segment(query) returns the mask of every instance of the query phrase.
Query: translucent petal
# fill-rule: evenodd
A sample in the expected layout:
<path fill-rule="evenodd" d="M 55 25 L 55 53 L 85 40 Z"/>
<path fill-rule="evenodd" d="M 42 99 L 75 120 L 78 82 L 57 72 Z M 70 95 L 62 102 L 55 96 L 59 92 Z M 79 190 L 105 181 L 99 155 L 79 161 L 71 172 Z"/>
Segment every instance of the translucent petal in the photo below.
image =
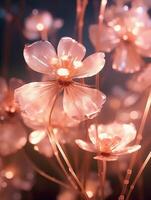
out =
<path fill-rule="evenodd" d="M 90 143 L 84 142 L 86 141 L 81 140 L 77 139 L 79 140 L 75 140 L 76 144 L 82 149 L 86 151 L 92 152 L 96 152 L 96 149 L 94 145 Z"/>
<path fill-rule="evenodd" d="M 141 147 L 141 145 L 132 145 L 134 146 L 129 146 L 125 147 L 122 151 L 113 151 L 113 154 L 117 156 L 128 154 L 132 153 L 139 150 Z"/>
<path fill-rule="evenodd" d="M 103 53 L 95 53 L 91 55 L 86 58 L 83 62 L 82 66 L 76 69 L 76 72 L 74 76 L 76 78 L 90 77 L 94 75 L 95 75 L 101 71 L 104 66 L 105 62 L 105 58 L 104 60 L 105 54 Z"/>
<path fill-rule="evenodd" d="M 80 60 L 78 61 L 82 60 L 85 55 L 86 51 L 85 47 L 84 46 L 73 39 L 69 37 L 65 37 L 61 38 L 60 42 L 59 42 L 57 50 L 58 54 L 58 57 L 64 56 L 65 55 L 71 57 L 71 59 Z"/>
<path fill-rule="evenodd" d="M 121 43 L 116 49 L 113 56 L 113 69 L 115 69 L 122 72 L 127 73 L 133 73 L 139 70 L 140 70 L 141 67 L 143 62 L 141 58 L 137 52 L 136 53 L 136 49 L 132 44 L 126 43 Z"/>
<path fill-rule="evenodd" d="M 94 159 L 99 160 L 112 161 L 114 161 L 118 159 L 118 156 L 114 155 L 107 156 L 103 156 L 99 155 L 101 156 L 95 156 Z"/>
<path fill-rule="evenodd" d="M 98 90 L 89 88 L 85 86 L 75 84 L 74 82 L 73 84 L 71 84 L 67 87 L 64 90 L 63 104 L 64 110 L 67 114 L 69 116 L 77 120 L 81 120 L 80 121 L 90 118 L 94 118 L 100 111 L 104 102 L 105 102 L 105 95 Z"/>
<path fill-rule="evenodd" d="M 28 119 L 36 119 L 36 118 L 44 120 L 46 122 L 50 121 L 49 120 L 50 111 L 54 102 L 54 100 L 59 91 L 59 88 L 56 82 L 34 82 L 32 83 L 26 84 L 23 86 L 15 90 L 15 100 L 18 104 L 20 108 L 21 112 L 23 112 L 25 116 L 26 115 Z"/>
<path fill-rule="evenodd" d="M 25 130 L 25 129 L 21 123 L 18 119 L 19 118 L 14 118 L 10 120 L 3 123 L 1 123 L 0 130 L 0 155 L 5 156 L 9 155 L 16 152 L 16 151 L 20 149 L 26 144 L 27 138 L 27 134 Z"/>
<path fill-rule="evenodd" d="M 95 48 L 96 49 L 100 51 L 107 52 L 109 52 L 115 48 L 120 41 L 120 38 L 119 40 L 118 36 L 115 31 L 111 28 L 104 25 L 101 28 L 99 32 L 99 28 L 97 24 L 94 25 L 91 25 L 89 29 L 89 36 L 92 43 Z"/>
<path fill-rule="evenodd" d="M 151 36 L 150 38 L 151 34 L 151 27 L 150 29 L 146 29 L 141 31 L 137 37 L 135 41 L 135 43 L 139 48 L 138 47 L 138 52 L 142 55 L 146 57 L 151 57 Z"/>
<path fill-rule="evenodd" d="M 56 53 L 54 48 L 51 43 L 50 43 L 47 41 L 39 41 L 30 45 L 26 45 L 24 49 L 24 56 L 25 60 L 29 67 L 35 71 L 46 74 L 48 74 L 53 77 L 54 76 L 54 72 L 52 66 L 53 59 L 56 58 Z"/>
<path fill-rule="evenodd" d="M 97 124 L 92 124 L 88 129 L 88 131 L 89 137 L 92 143 L 95 144 L 96 144 L 97 134 Z"/>

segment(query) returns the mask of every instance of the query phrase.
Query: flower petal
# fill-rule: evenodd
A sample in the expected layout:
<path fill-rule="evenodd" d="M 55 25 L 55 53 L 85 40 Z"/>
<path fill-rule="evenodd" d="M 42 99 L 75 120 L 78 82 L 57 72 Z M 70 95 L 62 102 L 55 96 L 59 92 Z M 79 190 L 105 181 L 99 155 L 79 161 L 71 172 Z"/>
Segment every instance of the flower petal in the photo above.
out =
<path fill-rule="evenodd" d="M 92 125 L 88 128 L 88 132 L 90 140 L 93 144 L 96 144 L 97 134 L 97 124 L 90 124 Z"/>
<path fill-rule="evenodd" d="M 113 69 L 115 69 L 122 72 L 127 73 L 133 73 L 139 70 L 143 63 L 142 59 L 141 58 L 137 52 L 136 53 L 136 48 L 131 44 L 125 43 L 121 43 L 116 49 L 114 53 L 113 60 Z"/>
<path fill-rule="evenodd" d="M 137 38 L 136 39 L 135 43 L 139 48 L 138 47 L 138 52 L 142 55 L 146 57 L 151 57 L 151 36 L 150 38 L 151 34 L 151 28 L 149 29 L 148 29 L 141 31 Z"/>
<path fill-rule="evenodd" d="M 92 152 L 96 152 L 95 146 L 94 145 L 90 143 L 86 143 L 85 141 L 78 139 L 74 141 L 77 143 L 76 144 L 82 149 L 86 151 Z"/>
<path fill-rule="evenodd" d="M 141 145 L 134 145 L 132 146 L 128 146 L 123 149 L 125 150 L 119 151 L 113 151 L 113 154 L 116 156 L 118 156 L 132 153 L 139 150 L 141 147 Z"/>
<path fill-rule="evenodd" d="M 59 89 L 57 84 L 55 83 L 57 82 L 34 82 L 32 83 L 26 84 L 23 86 L 15 90 L 15 100 L 18 104 L 21 110 L 25 116 L 29 119 L 43 119 L 43 120 L 48 122 L 51 109 Z"/>
<path fill-rule="evenodd" d="M 75 72 L 74 78 L 77 78 L 90 77 L 94 75 L 95 75 L 101 71 L 105 64 L 105 58 L 104 60 L 105 54 L 100 52 L 99 53 L 95 53 L 87 57 L 83 62 L 82 66 L 76 69 L 76 74 Z"/>
<path fill-rule="evenodd" d="M 29 67 L 35 71 L 46 74 L 49 74 L 51 76 L 53 75 L 53 71 L 51 66 L 54 58 L 56 58 L 56 53 L 54 48 L 51 43 L 50 43 L 47 41 L 39 41 L 29 45 L 25 46 L 24 51 L 24 56 L 25 60 Z"/>
<path fill-rule="evenodd" d="M 86 51 L 85 47 L 81 44 L 79 43 L 75 40 L 69 37 L 64 37 L 62 38 L 61 38 L 60 42 L 59 42 L 57 50 L 58 54 L 58 57 L 64 56 L 65 55 L 71 57 L 72 59 L 79 60 L 79 61 L 82 60 L 85 55 Z"/>
<path fill-rule="evenodd" d="M 91 25 L 89 29 L 89 33 L 90 39 L 92 43 L 95 48 L 96 49 L 100 51 L 107 52 L 109 52 L 115 48 L 120 41 L 120 40 L 117 35 L 115 31 L 110 27 L 103 25 L 100 30 L 99 32 L 99 28 L 97 24 L 94 25 Z"/>
<path fill-rule="evenodd" d="M 89 88 L 85 86 L 73 83 L 64 89 L 63 105 L 64 109 L 68 116 L 81 121 L 87 119 L 94 118 L 100 111 L 104 102 L 105 102 L 105 95 L 98 90 Z"/>
<path fill-rule="evenodd" d="M 100 156 L 95 156 L 94 159 L 99 160 L 112 161 L 114 161 L 118 159 L 118 156 L 114 155 L 106 156 L 108 157 L 104 156 L 98 155 Z"/>

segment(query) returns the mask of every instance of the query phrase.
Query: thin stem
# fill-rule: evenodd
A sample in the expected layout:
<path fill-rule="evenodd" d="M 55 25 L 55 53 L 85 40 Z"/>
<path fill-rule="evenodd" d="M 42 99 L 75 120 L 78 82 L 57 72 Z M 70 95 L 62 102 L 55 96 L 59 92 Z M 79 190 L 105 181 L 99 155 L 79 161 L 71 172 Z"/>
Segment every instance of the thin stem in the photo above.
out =
<path fill-rule="evenodd" d="M 79 42 L 82 43 L 83 39 L 83 32 L 84 18 L 86 7 L 88 3 L 88 0 L 77 0 L 77 10 L 76 8 L 77 17 L 76 22 L 77 20 L 77 37 Z"/>
<path fill-rule="evenodd" d="M 56 179 L 56 178 L 51 176 L 42 170 L 37 166 L 36 165 L 29 157 L 26 153 L 26 156 L 28 159 L 34 170 L 39 174 L 45 178 L 55 183 L 60 185 L 61 186 L 65 187 L 67 189 L 72 189 L 72 188 L 60 180 Z"/>
<path fill-rule="evenodd" d="M 99 32 L 101 30 L 103 21 L 104 19 L 105 11 L 107 3 L 107 0 L 101 0 L 100 6 L 99 17 Z"/>
<path fill-rule="evenodd" d="M 142 140 L 142 136 L 144 128 L 149 112 L 151 104 L 151 91 L 150 89 L 149 93 L 145 107 L 144 111 L 140 125 L 136 139 L 136 144 L 140 144 L 141 140 Z M 119 200 L 123 200 L 125 199 L 125 195 L 127 190 L 127 185 L 128 187 L 129 182 L 132 172 L 133 167 L 136 160 L 136 159 L 138 152 L 137 152 L 133 154 L 130 161 L 128 169 L 126 173 L 125 179 L 124 180 L 123 187 L 120 197 L 119 195 Z"/>
<path fill-rule="evenodd" d="M 85 200 L 89 200 L 88 199 L 87 195 L 84 189 L 76 175 L 66 155 L 58 141 L 53 132 L 53 130 L 51 126 L 51 120 L 52 114 L 57 98 L 60 93 L 60 92 L 62 89 L 61 87 L 61 89 L 58 94 L 57 94 L 55 98 L 50 112 L 49 119 L 49 125 L 50 125 L 47 129 L 47 131 L 50 143 L 51 143 L 52 147 L 53 150 L 59 164 L 61 168 L 65 174 L 68 179 L 75 188 L 74 182 L 72 180 L 73 179 L 77 185 L 77 186 L 81 192 L 81 194 Z M 71 177 L 70 176 L 66 170 L 63 163 L 62 162 L 59 156 L 59 153 L 60 152 L 61 155 L 64 160 L 64 163 L 65 161 L 67 168 L 68 166 L 68 170 L 71 175 Z M 58 153 L 58 149 L 59 151 Z M 70 178 L 72 177 L 72 179 Z"/>
<path fill-rule="evenodd" d="M 103 166 L 102 164 L 102 200 L 104 200 L 104 191 L 106 178 L 107 164 L 107 163 L 104 159 L 102 162 Z"/>
<path fill-rule="evenodd" d="M 129 200 L 129 198 L 132 192 L 133 191 L 136 184 L 141 175 L 144 170 L 144 169 L 148 163 L 151 158 L 151 152 L 150 152 L 147 157 L 143 164 L 142 165 L 138 173 L 135 178 L 130 187 L 130 189 L 126 198 L 126 200 Z"/>

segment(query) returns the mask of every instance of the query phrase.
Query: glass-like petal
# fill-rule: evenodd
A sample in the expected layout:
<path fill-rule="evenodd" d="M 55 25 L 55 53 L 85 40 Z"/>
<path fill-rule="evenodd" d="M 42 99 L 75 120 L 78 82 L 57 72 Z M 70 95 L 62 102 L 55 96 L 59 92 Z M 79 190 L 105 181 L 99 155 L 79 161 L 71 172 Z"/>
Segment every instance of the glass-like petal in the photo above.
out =
<path fill-rule="evenodd" d="M 118 159 L 118 156 L 114 155 L 107 156 L 103 156 L 99 155 L 100 156 L 95 156 L 94 159 L 99 160 L 112 161 L 114 161 Z"/>
<path fill-rule="evenodd" d="M 150 38 L 151 34 L 151 27 L 150 29 L 146 29 L 141 31 L 140 32 L 135 41 L 135 43 L 139 48 L 138 47 L 138 52 L 142 55 L 146 57 L 151 57 L 151 36 Z"/>
<path fill-rule="evenodd" d="M 88 129 L 88 131 L 89 137 L 92 143 L 95 144 L 96 144 L 97 134 L 97 124 L 92 124 Z"/>
<path fill-rule="evenodd" d="M 61 57 L 65 55 L 65 56 L 69 56 L 70 59 L 71 57 L 71 59 L 79 61 L 82 60 L 85 55 L 86 51 L 85 47 L 84 46 L 73 39 L 69 37 L 63 37 L 59 42 L 57 50 L 58 54 L 58 57 Z"/>
<path fill-rule="evenodd" d="M 89 118 L 94 118 L 100 111 L 104 102 L 105 102 L 105 95 L 98 90 L 94 89 L 92 89 L 86 86 L 80 85 L 74 83 L 72 84 L 71 84 L 67 87 L 64 90 L 63 105 L 64 109 L 68 116 L 81 121 Z"/>
<path fill-rule="evenodd" d="M 109 52 L 115 48 L 120 41 L 120 40 L 117 35 L 115 31 L 110 27 L 103 25 L 102 26 L 99 32 L 99 28 L 97 24 L 93 25 L 91 25 L 89 29 L 89 36 L 92 43 L 95 48 L 96 49 L 100 51 L 107 52 Z"/>
<path fill-rule="evenodd" d="M 26 45 L 24 49 L 24 56 L 25 60 L 29 67 L 35 71 L 42 73 L 47 74 L 53 77 L 54 76 L 54 72 L 52 67 L 53 63 L 53 59 L 57 58 L 56 57 L 56 53 L 54 48 L 51 43 L 50 43 L 47 41 L 39 41 L 30 45 Z"/>
<path fill-rule="evenodd" d="M 129 146 L 125 147 L 122 151 L 113 151 L 113 154 L 116 156 L 118 156 L 132 153 L 139 150 L 141 147 L 141 145 L 132 145 L 134 146 Z"/>
<path fill-rule="evenodd" d="M 23 112 L 25 116 L 26 115 L 28 119 L 37 119 L 35 118 L 42 119 L 48 121 L 49 119 L 50 111 L 54 102 L 54 100 L 59 91 L 59 88 L 56 82 L 34 82 L 32 83 L 26 84 L 23 86 L 15 90 L 15 100 L 18 104 L 20 108 L 21 112 Z"/>
<path fill-rule="evenodd" d="M 90 143 L 88 143 L 82 140 L 78 139 L 79 140 L 75 140 L 76 144 L 82 149 L 86 151 L 92 152 L 96 152 L 96 149 L 94 145 Z"/>
<path fill-rule="evenodd" d="M 94 75 L 95 75 L 101 71 L 104 66 L 105 62 L 105 58 L 104 60 L 105 55 L 106 54 L 102 53 L 98 52 L 100 53 L 95 53 L 87 57 L 83 62 L 82 66 L 76 69 L 76 72 L 74 76 L 76 78 L 90 77 Z"/>
<path fill-rule="evenodd" d="M 133 73 L 139 70 L 142 65 L 142 60 L 138 53 L 137 54 L 136 49 L 132 44 L 126 43 L 121 43 L 116 49 L 113 56 L 113 69 L 115 69 L 122 72 L 127 73 Z"/>
<path fill-rule="evenodd" d="M 27 134 L 25 130 L 25 129 L 21 123 L 17 118 L 13 118 L 8 121 L 1 123 L 0 130 L 0 155 L 5 156 L 9 155 L 16 152 L 16 151 L 20 149 L 26 144 L 27 138 Z"/>

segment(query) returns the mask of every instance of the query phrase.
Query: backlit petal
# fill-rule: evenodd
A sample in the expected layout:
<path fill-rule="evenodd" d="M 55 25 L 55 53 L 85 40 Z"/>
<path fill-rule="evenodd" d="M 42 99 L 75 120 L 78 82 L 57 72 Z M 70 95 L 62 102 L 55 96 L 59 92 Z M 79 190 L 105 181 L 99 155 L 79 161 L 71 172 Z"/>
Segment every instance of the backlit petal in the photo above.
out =
<path fill-rule="evenodd" d="M 115 69 L 122 72 L 127 73 L 133 73 L 139 70 L 140 70 L 141 66 L 142 66 L 142 62 L 143 62 L 140 56 L 136 51 L 136 49 L 133 45 L 125 43 L 121 43 L 116 49 L 113 56 L 113 69 Z"/>
<path fill-rule="evenodd" d="M 82 149 L 90 152 L 96 152 L 95 146 L 94 145 L 90 143 L 86 143 L 85 141 L 79 139 L 75 141 L 78 146 Z"/>
<path fill-rule="evenodd" d="M 32 83 L 26 84 L 23 86 L 15 90 L 15 100 L 18 104 L 21 110 L 28 119 L 43 119 L 47 121 L 48 121 L 49 115 L 55 98 L 58 93 L 59 89 L 57 84 L 54 82 L 34 82 Z"/>
<path fill-rule="evenodd" d="M 139 150 L 141 147 L 141 145 L 132 145 L 134 146 L 129 146 L 125 147 L 122 151 L 113 151 L 113 154 L 118 156 L 132 153 Z"/>
<path fill-rule="evenodd" d="M 99 160 L 112 161 L 114 161 L 118 159 L 118 156 L 114 155 L 116 156 L 113 155 L 108 156 L 107 157 L 105 156 L 95 156 L 94 159 Z"/>
<path fill-rule="evenodd" d="M 47 41 L 39 41 L 30 45 L 26 45 L 24 49 L 24 56 L 25 60 L 29 67 L 35 71 L 46 74 L 50 74 L 48 75 L 53 76 L 54 74 L 53 70 L 51 64 L 52 66 L 53 59 L 57 58 L 56 57 L 56 53 L 54 48 L 51 43 L 50 43 Z"/>
<path fill-rule="evenodd" d="M 80 60 L 78 61 L 82 60 L 85 55 L 86 50 L 84 46 L 83 45 L 79 43 L 75 40 L 69 37 L 64 37 L 62 38 L 61 38 L 60 42 L 59 42 L 57 51 L 58 53 L 58 57 L 64 56 L 65 55 L 71 57 L 71 59 Z"/>
<path fill-rule="evenodd" d="M 77 68 L 76 72 L 74 76 L 76 78 L 90 77 L 94 75 L 95 75 L 101 71 L 104 66 L 105 62 L 105 58 L 104 60 L 105 54 L 103 53 L 98 52 L 100 53 L 95 53 L 87 57 L 83 62 L 82 66 L 78 68 Z"/>
<path fill-rule="evenodd" d="M 105 102 L 105 95 L 98 90 L 87 87 L 86 86 L 78 85 L 74 83 L 64 89 L 64 93 L 63 104 L 64 109 L 68 116 L 81 121 L 89 118 L 94 118 L 100 111 L 104 102 Z"/>
<path fill-rule="evenodd" d="M 100 51 L 106 52 L 110 52 L 111 50 L 115 48 L 120 41 L 120 40 L 117 35 L 115 31 L 110 27 L 108 27 L 104 25 L 100 28 L 100 32 L 99 29 L 99 28 L 97 24 L 93 25 L 91 25 L 89 31 L 89 33 L 90 39 L 92 43 L 95 48 L 96 49 Z"/>

